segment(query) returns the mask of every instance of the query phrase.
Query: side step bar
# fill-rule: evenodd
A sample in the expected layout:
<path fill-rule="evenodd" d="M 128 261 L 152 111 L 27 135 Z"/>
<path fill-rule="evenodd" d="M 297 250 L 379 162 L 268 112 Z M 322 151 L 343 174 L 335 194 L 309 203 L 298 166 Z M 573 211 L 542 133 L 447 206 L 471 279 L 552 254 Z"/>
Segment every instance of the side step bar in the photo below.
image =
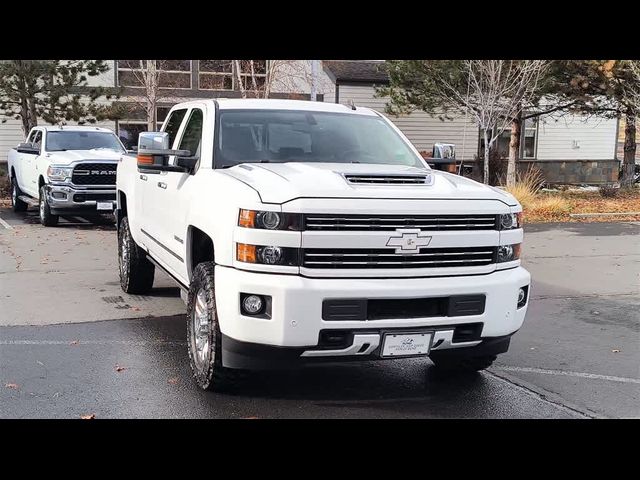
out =
<path fill-rule="evenodd" d="M 33 198 L 26 195 L 22 195 L 18 197 L 19 199 L 20 200 L 26 203 L 31 207 L 35 207 L 39 206 L 39 200 Z"/>

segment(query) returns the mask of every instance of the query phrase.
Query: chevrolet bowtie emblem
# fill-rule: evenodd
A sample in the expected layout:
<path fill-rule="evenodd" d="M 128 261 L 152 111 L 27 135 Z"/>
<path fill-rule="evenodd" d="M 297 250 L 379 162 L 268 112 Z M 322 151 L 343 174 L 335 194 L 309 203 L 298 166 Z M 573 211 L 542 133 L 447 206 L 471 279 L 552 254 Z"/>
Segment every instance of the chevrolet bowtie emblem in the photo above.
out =
<path fill-rule="evenodd" d="M 398 229 L 396 232 L 401 235 L 397 236 L 391 236 L 386 245 L 389 246 L 396 247 L 395 254 L 415 254 L 419 253 L 421 247 L 425 247 L 429 245 L 432 237 L 421 234 L 423 233 L 418 229 Z"/>

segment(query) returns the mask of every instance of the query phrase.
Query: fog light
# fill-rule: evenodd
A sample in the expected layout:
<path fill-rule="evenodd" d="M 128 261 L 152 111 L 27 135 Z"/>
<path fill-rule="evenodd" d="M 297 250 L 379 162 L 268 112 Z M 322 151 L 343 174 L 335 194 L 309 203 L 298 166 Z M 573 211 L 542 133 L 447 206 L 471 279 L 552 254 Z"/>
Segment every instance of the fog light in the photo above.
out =
<path fill-rule="evenodd" d="M 517 308 L 521 308 L 525 305 L 527 301 L 528 287 L 526 286 L 519 289 L 518 296 Z"/>
<path fill-rule="evenodd" d="M 255 315 L 260 313 L 263 309 L 264 303 L 261 297 L 257 295 L 248 295 L 243 299 L 242 304 L 242 308 L 244 313 L 251 315 Z"/>
<path fill-rule="evenodd" d="M 52 192 L 52 197 L 56 199 L 66 199 L 67 196 L 66 193 L 60 192 Z"/>

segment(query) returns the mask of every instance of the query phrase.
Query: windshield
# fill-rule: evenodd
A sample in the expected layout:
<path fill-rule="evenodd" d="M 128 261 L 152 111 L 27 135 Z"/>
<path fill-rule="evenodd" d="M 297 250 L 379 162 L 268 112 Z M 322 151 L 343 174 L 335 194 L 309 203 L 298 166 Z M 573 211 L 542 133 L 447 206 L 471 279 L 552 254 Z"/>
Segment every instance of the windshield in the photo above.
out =
<path fill-rule="evenodd" d="M 247 162 L 315 162 L 389 164 L 426 168 L 424 163 L 389 125 L 381 118 L 376 116 L 304 111 L 255 110 L 222 110 L 219 116 L 215 153 L 216 168 L 224 168 Z"/>
<path fill-rule="evenodd" d="M 47 151 L 81 150 L 104 149 L 110 149 L 118 152 L 122 152 L 123 148 L 120 142 L 114 134 L 109 132 L 89 131 L 47 131 L 46 148 Z"/>

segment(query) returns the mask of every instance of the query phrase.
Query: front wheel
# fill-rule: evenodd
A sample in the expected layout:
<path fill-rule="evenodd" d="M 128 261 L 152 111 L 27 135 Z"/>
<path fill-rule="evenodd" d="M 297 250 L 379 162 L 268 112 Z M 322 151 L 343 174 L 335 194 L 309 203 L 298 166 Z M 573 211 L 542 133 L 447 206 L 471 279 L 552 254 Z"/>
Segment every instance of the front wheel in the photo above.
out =
<path fill-rule="evenodd" d="M 187 310 L 187 338 L 190 364 L 194 378 L 199 387 L 205 390 L 223 391 L 231 388 L 238 378 L 239 372 L 222 366 L 221 332 L 219 326 L 215 301 L 214 271 L 215 267 L 213 262 L 204 262 L 197 265 L 194 272 L 188 295 Z"/>
<path fill-rule="evenodd" d="M 22 194 L 20 189 L 14 176 L 11 176 L 11 195 L 12 207 L 14 212 L 22 212 L 26 211 L 28 207 L 27 203 L 26 203 L 19 198 Z"/>
<path fill-rule="evenodd" d="M 58 215 L 52 215 L 46 194 L 45 186 L 44 185 L 40 187 L 39 214 L 40 222 L 44 227 L 53 226 L 57 226 L 59 218 Z"/>

